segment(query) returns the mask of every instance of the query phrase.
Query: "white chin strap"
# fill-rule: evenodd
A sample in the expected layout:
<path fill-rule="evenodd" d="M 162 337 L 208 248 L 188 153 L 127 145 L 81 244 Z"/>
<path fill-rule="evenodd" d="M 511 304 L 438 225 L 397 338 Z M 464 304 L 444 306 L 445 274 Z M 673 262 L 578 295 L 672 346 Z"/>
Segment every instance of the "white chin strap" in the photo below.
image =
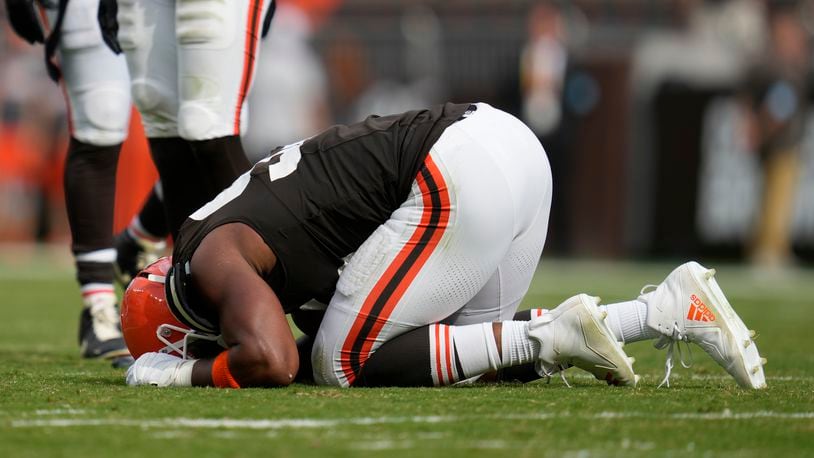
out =
<path fill-rule="evenodd" d="M 185 360 L 189 359 L 187 351 L 190 343 L 195 340 L 203 340 L 213 342 L 217 342 L 221 341 L 221 336 L 200 333 L 190 329 L 183 328 L 169 324 L 160 324 L 156 330 L 156 335 L 159 341 L 167 345 L 157 351 L 168 354 L 174 351 L 179 354 Z M 172 331 L 176 331 L 184 334 L 183 339 L 173 342 L 166 338 L 172 335 Z"/>

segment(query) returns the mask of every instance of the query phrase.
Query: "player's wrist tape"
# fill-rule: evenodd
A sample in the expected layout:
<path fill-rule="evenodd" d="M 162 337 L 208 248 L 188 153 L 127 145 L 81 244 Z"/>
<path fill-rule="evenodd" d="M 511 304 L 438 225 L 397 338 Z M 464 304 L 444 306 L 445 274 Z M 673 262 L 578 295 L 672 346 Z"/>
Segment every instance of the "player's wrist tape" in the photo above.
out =
<path fill-rule="evenodd" d="M 215 359 L 212 366 L 212 381 L 215 386 L 221 388 L 240 388 L 239 383 L 234 378 L 230 371 L 228 364 L 228 350 L 220 353 Z"/>

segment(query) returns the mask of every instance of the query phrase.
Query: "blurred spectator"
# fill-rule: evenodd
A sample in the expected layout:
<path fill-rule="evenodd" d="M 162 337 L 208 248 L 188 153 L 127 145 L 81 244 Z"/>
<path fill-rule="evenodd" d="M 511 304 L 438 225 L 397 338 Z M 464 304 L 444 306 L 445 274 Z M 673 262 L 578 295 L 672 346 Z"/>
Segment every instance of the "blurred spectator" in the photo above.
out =
<path fill-rule="evenodd" d="M 721 150 L 705 151 L 701 160 L 702 168 L 692 162 L 698 158 L 686 146 L 701 146 L 692 136 L 690 127 L 697 119 L 687 119 L 692 116 L 703 117 L 705 100 L 698 100 L 738 86 L 751 63 L 759 54 L 765 41 L 763 0 L 682 0 L 677 2 L 676 29 L 648 29 L 638 37 L 633 46 L 631 84 L 632 95 L 631 152 L 628 167 L 630 177 L 626 223 L 626 244 L 634 252 L 646 253 L 656 245 L 677 247 L 671 253 L 685 253 L 693 247 L 693 231 L 681 241 L 671 240 L 678 232 L 688 233 L 673 220 L 681 220 L 683 225 L 697 221 L 697 230 L 705 239 L 714 241 L 731 240 L 732 231 L 724 234 L 720 220 L 728 217 L 726 210 L 745 208 L 743 197 L 727 192 L 736 189 L 721 179 L 721 170 L 713 169 L 705 175 L 703 164 L 720 155 Z M 695 198 L 697 189 L 676 190 L 672 181 L 664 185 L 661 172 L 684 183 L 699 183 L 696 203 L 686 202 Z M 667 157 L 663 148 L 665 143 L 679 143 L 658 129 L 671 129 L 684 141 L 683 145 L 672 144 L 675 156 Z M 679 200 L 686 204 L 679 212 L 673 204 Z M 685 166 L 681 171 L 672 166 L 673 162 Z M 724 193 L 715 193 L 719 185 L 724 188 Z M 691 169 L 695 177 L 685 176 Z M 673 213 L 673 219 L 663 217 L 669 213 Z M 668 186 L 663 192 L 659 190 L 660 185 Z M 699 105 L 701 113 L 692 112 Z"/>
<path fill-rule="evenodd" d="M 327 85 L 325 70 L 319 57 L 312 48 L 310 42 L 314 25 L 312 17 L 295 2 L 290 0 L 281 0 L 278 5 L 270 32 L 260 47 L 256 81 L 249 99 L 249 129 L 243 136 L 244 147 L 250 159 L 254 161 L 268 153 L 272 148 L 308 137 L 328 126 Z"/>
<path fill-rule="evenodd" d="M 392 46 L 393 60 L 397 65 L 388 68 L 390 75 L 380 74 L 373 70 L 371 45 L 349 27 L 341 27 L 335 38 L 328 43 L 325 52 L 328 73 L 331 77 L 331 93 L 334 121 L 341 123 L 351 123 L 359 121 L 371 114 L 382 115 L 392 114 L 420 108 L 444 101 L 445 93 L 443 78 L 443 38 L 439 19 L 433 9 L 420 6 L 410 6 L 399 12 L 397 37 Z"/>
<path fill-rule="evenodd" d="M 565 45 L 565 30 L 562 16 L 559 10 L 550 3 L 542 3 L 532 9 L 529 17 L 528 30 L 528 40 L 521 56 L 521 90 L 523 94 L 523 119 L 538 136 L 544 136 L 554 131 L 558 126 L 562 117 L 561 98 L 568 57 Z"/>
<path fill-rule="evenodd" d="M 20 39 L 5 24 L 0 31 L 0 66 L 3 70 L 0 76 L 0 196 L 0 241 L 15 241 L 50 240 L 56 234 L 64 239 L 66 223 L 63 210 L 61 173 L 66 134 L 64 127 L 64 97 L 42 70 L 42 55 L 40 49 L 34 49 Z M 55 225 L 63 230 L 51 231 Z"/>
<path fill-rule="evenodd" d="M 762 58 L 751 72 L 746 91 L 747 136 L 752 150 L 757 152 L 763 167 L 763 186 L 762 199 L 755 223 L 754 237 L 750 249 L 750 257 L 755 264 L 771 267 L 782 266 L 791 262 L 791 230 L 800 162 L 800 150 L 806 124 L 808 85 L 811 64 L 810 57 L 809 36 L 799 18 L 796 2 L 785 1 L 771 3 L 768 17 L 769 43 Z"/>

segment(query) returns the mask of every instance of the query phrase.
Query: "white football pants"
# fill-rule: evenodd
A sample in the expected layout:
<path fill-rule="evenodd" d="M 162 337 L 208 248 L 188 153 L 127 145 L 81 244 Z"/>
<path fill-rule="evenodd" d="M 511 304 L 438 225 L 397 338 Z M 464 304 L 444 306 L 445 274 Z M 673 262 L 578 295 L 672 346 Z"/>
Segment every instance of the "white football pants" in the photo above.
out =
<path fill-rule="evenodd" d="M 82 142 L 98 146 L 110 146 L 123 142 L 127 136 L 131 104 L 128 72 L 124 56 L 114 54 L 103 41 L 97 18 L 99 0 L 71 0 L 67 6 L 62 26 L 62 34 L 58 49 L 64 89 L 66 96 L 70 132 L 73 137 Z M 57 14 L 55 7 L 41 11 L 46 31 L 55 22 Z"/>
<path fill-rule="evenodd" d="M 315 380 L 319 385 L 350 386 L 364 362 L 385 342 L 410 330 L 435 323 L 462 325 L 511 319 L 528 288 L 540 257 L 546 237 L 552 192 L 551 172 L 544 150 L 533 133 L 515 117 L 481 102 L 473 113 L 448 127 L 430 151 L 407 199 L 359 248 L 340 275 L 337 288 L 315 339 L 312 355 Z"/>
<path fill-rule="evenodd" d="M 245 99 L 250 89 L 255 73 L 262 23 L 272 0 L 118 0 L 119 41 L 126 55 L 132 81 L 132 97 L 141 115 L 146 135 L 151 138 L 180 137 L 189 140 L 205 140 L 240 134 L 246 115 Z"/>

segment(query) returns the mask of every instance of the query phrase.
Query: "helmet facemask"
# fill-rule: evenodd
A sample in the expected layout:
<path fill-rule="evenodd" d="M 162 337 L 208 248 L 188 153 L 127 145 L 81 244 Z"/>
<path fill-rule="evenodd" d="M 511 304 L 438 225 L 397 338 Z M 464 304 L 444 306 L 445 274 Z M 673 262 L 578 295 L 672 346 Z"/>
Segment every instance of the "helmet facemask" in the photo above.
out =
<path fill-rule="evenodd" d="M 171 354 L 175 353 L 183 359 L 202 358 L 214 356 L 223 351 L 226 347 L 221 335 L 215 335 L 198 332 L 194 330 L 177 326 L 172 324 L 165 323 L 160 325 L 156 328 L 156 338 L 166 346 L 157 351 L 161 353 Z M 183 338 L 170 340 L 177 334 L 182 334 Z"/>

